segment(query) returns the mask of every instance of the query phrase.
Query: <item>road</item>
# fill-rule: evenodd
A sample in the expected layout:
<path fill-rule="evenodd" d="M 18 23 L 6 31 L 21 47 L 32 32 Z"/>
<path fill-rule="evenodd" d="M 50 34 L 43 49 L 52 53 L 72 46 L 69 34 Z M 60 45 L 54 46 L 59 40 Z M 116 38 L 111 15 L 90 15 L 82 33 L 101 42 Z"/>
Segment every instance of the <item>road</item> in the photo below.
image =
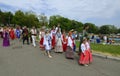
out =
<path fill-rule="evenodd" d="M 76 55 L 75 54 L 75 59 L 73 60 L 66 59 L 64 53 L 62 54 L 57 54 L 53 52 L 52 53 L 53 58 L 49 58 L 43 54 L 45 53 L 39 49 L 39 47 L 34 48 L 30 43 L 30 45 L 24 44 L 26 45 L 22 45 L 22 42 L 17 41 L 19 40 L 11 41 L 11 46 L 9 47 L 2 47 L 2 40 L 0 39 L 1 46 L 0 47 L 0 76 L 120 76 L 120 61 L 111 60 L 109 59 L 105 59 L 97 57 L 93 57 L 94 60 L 92 64 L 91 64 L 87 67 L 79 65 L 78 66 L 78 62 L 77 62 L 79 57 Z"/>

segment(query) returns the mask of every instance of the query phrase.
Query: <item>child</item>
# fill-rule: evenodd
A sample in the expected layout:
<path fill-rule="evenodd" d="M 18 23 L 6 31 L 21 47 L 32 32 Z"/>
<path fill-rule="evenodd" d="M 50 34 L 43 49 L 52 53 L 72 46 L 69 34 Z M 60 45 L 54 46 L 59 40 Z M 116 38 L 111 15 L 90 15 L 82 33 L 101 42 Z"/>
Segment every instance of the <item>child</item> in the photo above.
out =
<path fill-rule="evenodd" d="M 86 45 L 88 53 L 88 58 L 90 64 L 93 60 L 92 57 L 92 55 L 90 45 L 90 41 L 91 40 L 87 39 Z"/>
<path fill-rule="evenodd" d="M 51 42 L 51 37 L 49 32 L 48 29 L 45 33 L 43 44 L 45 47 L 46 52 L 49 58 L 52 58 L 51 54 L 50 56 L 50 51 L 52 47 Z"/>
<path fill-rule="evenodd" d="M 84 38 L 81 45 L 81 51 L 80 55 L 79 64 L 86 66 L 88 66 L 89 61 L 88 58 L 88 52 L 86 44 L 87 40 L 88 39 Z"/>

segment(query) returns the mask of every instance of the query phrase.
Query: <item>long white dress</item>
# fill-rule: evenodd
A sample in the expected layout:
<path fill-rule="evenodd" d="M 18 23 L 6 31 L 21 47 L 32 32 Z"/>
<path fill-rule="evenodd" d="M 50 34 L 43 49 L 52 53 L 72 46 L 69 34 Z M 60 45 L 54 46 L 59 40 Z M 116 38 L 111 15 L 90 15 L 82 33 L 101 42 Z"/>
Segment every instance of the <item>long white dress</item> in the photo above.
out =
<path fill-rule="evenodd" d="M 61 33 L 57 33 L 56 36 L 56 43 L 55 52 L 63 52 L 62 45 L 62 34 Z"/>

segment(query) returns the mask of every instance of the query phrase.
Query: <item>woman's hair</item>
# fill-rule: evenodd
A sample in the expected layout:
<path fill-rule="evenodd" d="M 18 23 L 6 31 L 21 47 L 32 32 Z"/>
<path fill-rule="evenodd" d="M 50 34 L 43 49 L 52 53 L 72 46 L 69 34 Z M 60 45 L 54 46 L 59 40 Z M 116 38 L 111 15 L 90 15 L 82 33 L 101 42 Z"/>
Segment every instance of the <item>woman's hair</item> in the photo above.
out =
<path fill-rule="evenodd" d="M 68 36 L 71 36 L 72 34 L 71 30 L 70 32 L 69 30 Z"/>

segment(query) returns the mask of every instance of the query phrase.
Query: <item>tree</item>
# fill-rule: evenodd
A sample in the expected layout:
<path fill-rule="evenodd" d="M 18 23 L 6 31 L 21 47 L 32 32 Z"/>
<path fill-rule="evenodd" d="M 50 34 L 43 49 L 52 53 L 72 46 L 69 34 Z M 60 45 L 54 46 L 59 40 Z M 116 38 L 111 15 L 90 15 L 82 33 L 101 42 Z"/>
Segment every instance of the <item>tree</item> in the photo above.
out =
<path fill-rule="evenodd" d="M 38 16 L 40 24 L 40 26 L 47 26 L 48 28 L 48 22 L 47 15 L 46 17 L 44 13 L 42 13 L 42 14 Z"/>
<path fill-rule="evenodd" d="M 12 20 L 13 23 L 18 25 L 23 26 L 24 25 L 25 17 L 24 13 L 22 11 L 18 10 L 19 11 L 16 11 L 14 16 Z"/>
<path fill-rule="evenodd" d="M 12 21 L 13 23 L 21 26 L 26 26 L 30 28 L 31 28 L 32 26 L 39 27 L 40 23 L 39 25 L 39 21 L 35 14 L 36 13 L 30 12 L 32 11 L 28 12 L 25 12 L 25 13 L 19 10 L 17 11 L 16 11 Z"/>
<path fill-rule="evenodd" d="M 98 28 L 95 24 L 91 23 L 85 23 L 84 26 L 88 25 L 89 27 L 88 32 L 91 33 L 97 33 Z"/>
<path fill-rule="evenodd" d="M 102 34 L 110 34 L 110 30 L 108 25 L 103 25 L 102 27 L 101 25 L 99 32 Z"/>
<path fill-rule="evenodd" d="M 32 12 L 27 12 L 26 11 L 25 16 L 24 24 L 31 28 L 31 27 L 35 26 L 36 27 L 40 27 L 39 21 L 35 14 Z"/>
<path fill-rule="evenodd" d="M 55 16 L 50 16 L 49 23 L 49 25 L 50 27 L 55 26 L 58 24 L 60 24 L 62 29 L 63 29 L 67 31 L 71 31 L 69 30 L 73 29 L 80 32 L 82 30 L 83 24 L 83 23 L 73 20 L 71 20 L 67 18 L 65 18 L 59 15 L 53 15 Z"/>
<path fill-rule="evenodd" d="M 0 9 L 0 24 L 6 24 L 4 25 L 9 24 L 11 24 L 11 21 L 13 17 L 13 14 L 10 12 L 2 12 Z"/>
<path fill-rule="evenodd" d="M 0 9 L 0 24 L 4 23 L 3 22 L 3 13 Z"/>
<path fill-rule="evenodd" d="M 120 33 L 120 27 L 117 31 L 117 33 Z"/>
<path fill-rule="evenodd" d="M 117 28 L 113 25 L 108 25 L 110 30 L 110 33 L 116 34 L 117 32 Z"/>

